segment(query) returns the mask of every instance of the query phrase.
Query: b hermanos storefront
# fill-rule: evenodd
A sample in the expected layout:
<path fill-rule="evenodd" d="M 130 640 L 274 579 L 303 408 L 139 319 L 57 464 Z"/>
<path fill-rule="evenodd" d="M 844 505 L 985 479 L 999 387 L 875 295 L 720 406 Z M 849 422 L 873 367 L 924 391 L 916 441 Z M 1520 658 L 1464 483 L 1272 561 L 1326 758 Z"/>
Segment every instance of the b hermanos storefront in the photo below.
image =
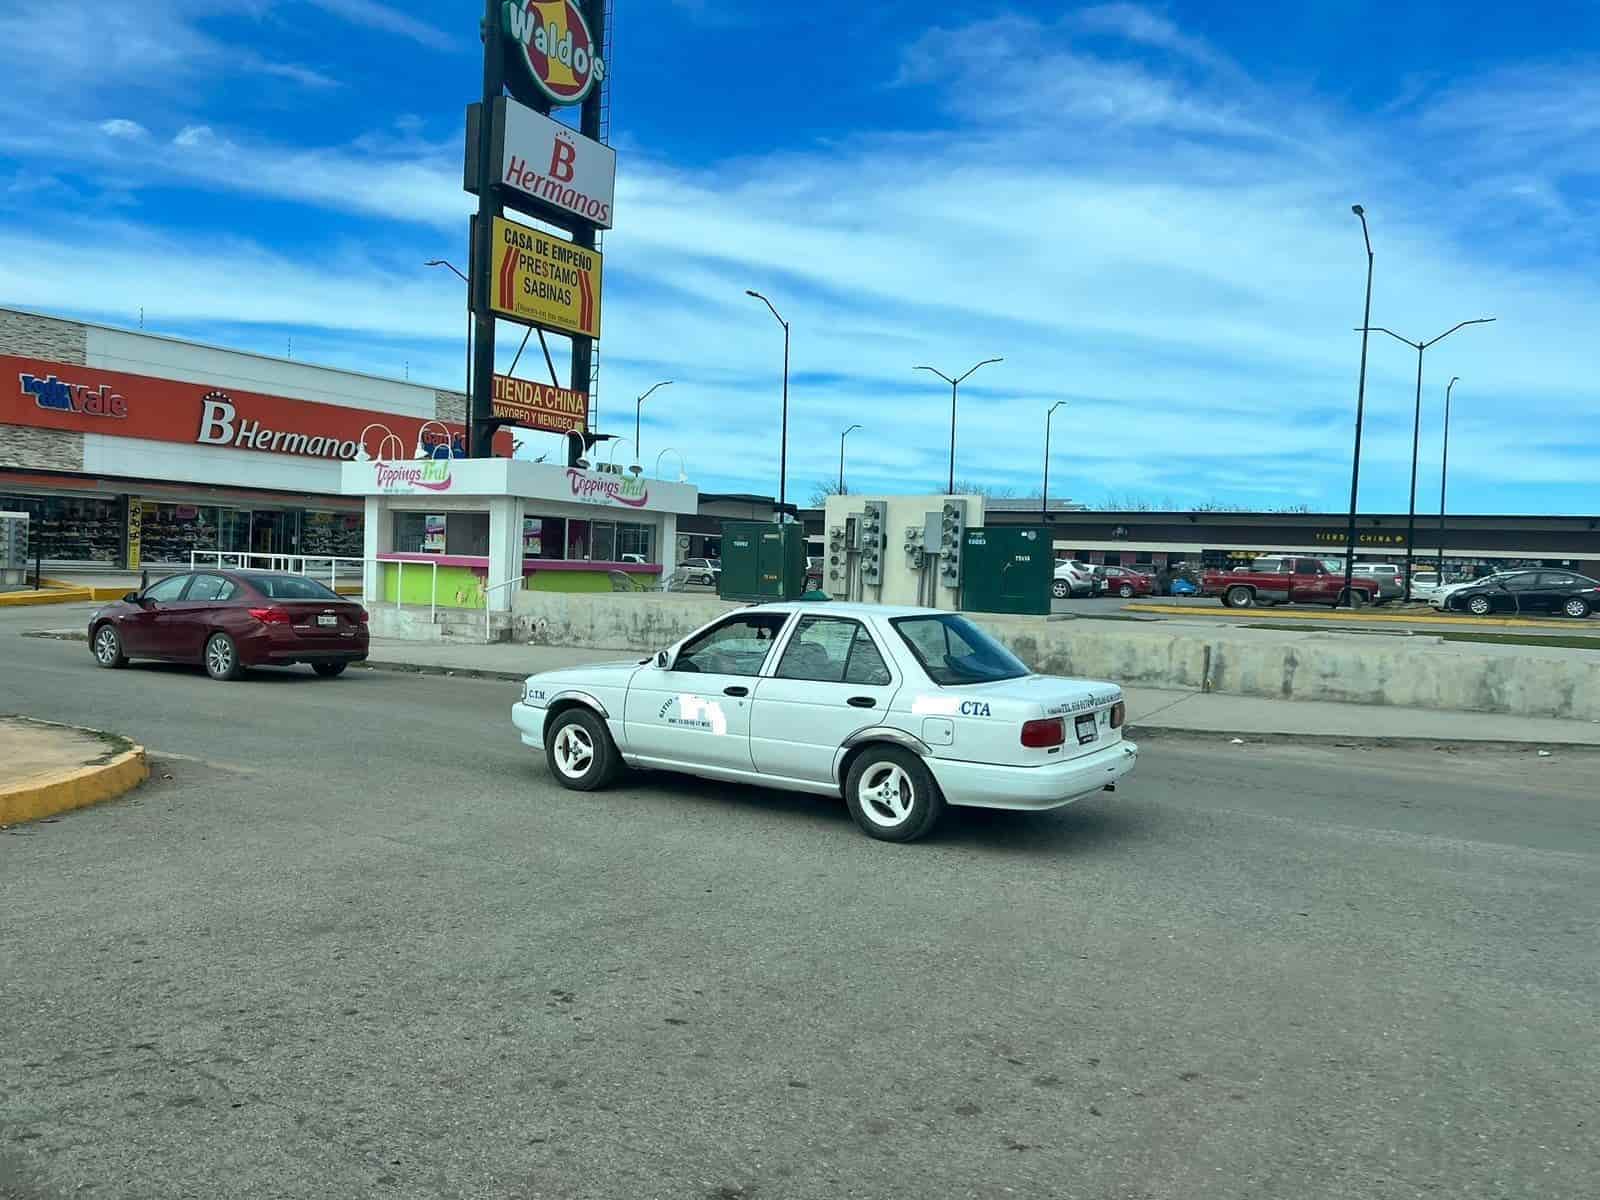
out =
<path fill-rule="evenodd" d="M 30 513 L 30 558 L 38 551 L 46 568 L 58 571 L 113 571 L 188 563 L 192 550 L 361 556 L 364 538 L 361 502 L 341 494 L 340 467 L 362 448 L 375 457 L 390 432 L 410 458 L 420 440 L 426 447 L 461 438 L 465 400 L 458 394 L 407 383 L 0 308 L 0 510 Z"/>

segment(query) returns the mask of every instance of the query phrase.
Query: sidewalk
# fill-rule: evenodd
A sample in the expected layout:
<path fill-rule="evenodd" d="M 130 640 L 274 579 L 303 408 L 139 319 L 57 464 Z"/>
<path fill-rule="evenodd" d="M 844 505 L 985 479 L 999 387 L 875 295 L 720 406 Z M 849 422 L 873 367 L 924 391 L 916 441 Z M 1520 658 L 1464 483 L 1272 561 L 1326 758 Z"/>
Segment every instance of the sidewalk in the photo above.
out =
<path fill-rule="evenodd" d="M 1387 742 L 1423 741 L 1538 746 L 1600 746 L 1600 723 L 1479 713 L 1260 698 L 1145 688 L 1124 688 L 1134 733 L 1175 732 L 1250 737 L 1271 736 Z M 507 644 L 487 645 L 440 645 L 374 638 L 371 647 L 369 666 L 462 674 L 519 681 L 528 674 L 590 663 L 640 660 L 645 656 L 639 651 L 611 651 Z"/>

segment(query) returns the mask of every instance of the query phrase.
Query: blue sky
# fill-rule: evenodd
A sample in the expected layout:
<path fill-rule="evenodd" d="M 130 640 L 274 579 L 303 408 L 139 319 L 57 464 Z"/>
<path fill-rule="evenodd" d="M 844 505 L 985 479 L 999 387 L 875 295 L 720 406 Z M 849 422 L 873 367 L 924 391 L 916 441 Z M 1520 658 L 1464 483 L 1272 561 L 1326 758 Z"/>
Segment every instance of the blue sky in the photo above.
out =
<path fill-rule="evenodd" d="M 1451 445 L 1451 511 L 1600 513 L 1600 433 L 1590 418 L 1600 300 L 1600 11 L 1590 4 L 1113 4 L 739 3 L 729 0 L 618 0 L 611 65 L 618 227 L 608 236 L 600 425 L 631 436 L 632 398 L 658 379 L 675 379 L 645 406 L 643 462 L 674 446 L 704 489 L 775 489 L 781 330 L 744 288 L 764 290 L 794 326 L 789 493 L 800 500 L 837 470 L 838 432 L 849 423 L 851 487 L 906 492 L 942 488 L 948 450 L 948 392 L 917 363 L 954 373 L 999 354 L 962 392 L 957 475 L 1037 494 L 1045 408 L 1059 398 L 1050 481 L 1056 498 L 1343 508 L 1346 503 L 1365 257 L 1351 202 L 1367 207 L 1377 258 L 1373 322 L 1425 339 L 1468 317 L 1497 316 L 1428 352 L 1418 507 L 1436 509 L 1443 386 L 1457 375 Z M 101 6 L 4 0 L 0 14 L 0 303 L 135 325 L 243 347 L 386 374 L 460 387 L 465 323 L 460 283 L 423 259 L 464 259 L 469 198 L 459 189 L 463 109 L 479 89 L 478 6 L 467 0 L 153 0 Z M 1405 510 L 1416 356 L 1397 342 L 1373 339 L 1362 508 Z M 521 331 L 502 325 L 503 368 Z"/>

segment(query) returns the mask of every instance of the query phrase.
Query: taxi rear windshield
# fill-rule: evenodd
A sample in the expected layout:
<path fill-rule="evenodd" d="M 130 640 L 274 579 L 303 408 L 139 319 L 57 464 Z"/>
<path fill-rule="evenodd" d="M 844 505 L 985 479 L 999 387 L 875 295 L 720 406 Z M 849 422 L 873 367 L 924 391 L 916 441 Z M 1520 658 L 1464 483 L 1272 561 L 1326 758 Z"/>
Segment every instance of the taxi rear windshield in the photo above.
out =
<path fill-rule="evenodd" d="M 1024 677 L 1030 673 L 1027 667 L 1001 644 L 962 616 L 950 614 L 895 618 L 891 623 L 933 682 L 946 686 L 989 682 Z"/>

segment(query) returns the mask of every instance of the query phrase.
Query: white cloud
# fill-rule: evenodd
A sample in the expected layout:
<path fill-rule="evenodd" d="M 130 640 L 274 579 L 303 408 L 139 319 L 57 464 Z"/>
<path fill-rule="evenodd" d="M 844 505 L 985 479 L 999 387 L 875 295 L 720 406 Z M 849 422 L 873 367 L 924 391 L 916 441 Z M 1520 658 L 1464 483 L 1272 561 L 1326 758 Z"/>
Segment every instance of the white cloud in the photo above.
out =
<path fill-rule="evenodd" d="M 209 126 L 201 125 L 188 125 L 183 128 L 173 137 L 173 144 L 180 147 L 191 148 L 215 143 L 216 139 L 215 133 Z"/>
<path fill-rule="evenodd" d="M 98 127 L 102 133 L 112 137 L 138 140 L 148 136 L 148 131 L 138 122 L 121 118 L 116 118 L 101 122 Z"/>
<path fill-rule="evenodd" d="M 436 27 L 376 0 L 309 0 L 315 6 L 354 24 L 408 38 L 426 47 L 441 50 L 453 49 L 456 44 L 455 39 Z"/>

